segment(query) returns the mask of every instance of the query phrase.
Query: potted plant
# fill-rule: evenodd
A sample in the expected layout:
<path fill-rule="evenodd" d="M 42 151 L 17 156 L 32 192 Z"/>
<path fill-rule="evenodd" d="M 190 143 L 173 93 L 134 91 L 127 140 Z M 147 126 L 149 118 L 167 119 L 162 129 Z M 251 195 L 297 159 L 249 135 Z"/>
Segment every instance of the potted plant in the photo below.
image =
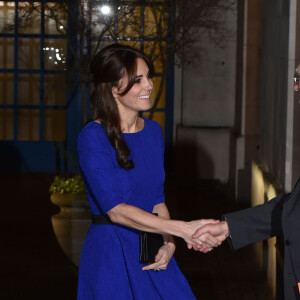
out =
<path fill-rule="evenodd" d="M 84 207 L 88 208 L 89 207 L 87 199 L 85 190 L 84 183 L 79 173 L 71 177 L 55 176 L 54 180 L 51 184 L 49 190 L 51 194 L 51 199 L 52 203 L 63 208 L 68 207 Z"/>
<path fill-rule="evenodd" d="M 85 238 L 91 223 L 91 215 L 83 180 L 79 174 L 70 177 L 56 176 L 50 186 L 50 199 L 52 203 L 60 207 L 60 210 L 58 214 L 52 216 L 52 224 L 54 232 L 59 243 L 65 253 L 72 262 L 78 267 L 82 248 Z"/>

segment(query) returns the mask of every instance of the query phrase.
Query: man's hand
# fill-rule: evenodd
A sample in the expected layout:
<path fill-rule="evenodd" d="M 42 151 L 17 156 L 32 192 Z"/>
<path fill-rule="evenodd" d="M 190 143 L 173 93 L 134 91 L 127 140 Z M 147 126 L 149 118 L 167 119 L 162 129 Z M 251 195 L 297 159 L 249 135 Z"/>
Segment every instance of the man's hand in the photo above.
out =
<path fill-rule="evenodd" d="M 213 236 L 207 236 L 204 240 L 201 236 L 197 238 L 193 238 L 193 236 L 198 229 L 201 228 L 207 224 L 217 224 L 221 221 L 217 220 L 211 219 L 198 219 L 200 220 L 196 220 L 188 222 L 188 224 L 191 228 L 192 232 L 188 234 L 190 238 L 185 240 L 189 249 L 196 247 L 197 247 L 197 251 L 198 250 L 205 253 L 209 251 L 214 247 L 216 247 L 221 244 L 221 241 L 216 238 Z"/>
<path fill-rule="evenodd" d="M 205 253 L 209 251 L 214 247 L 216 247 L 220 245 L 229 235 L 229 230 L 228 225 L 226 221 L 221 221 L 223 222 L 215 223 L 209 223 L 197 229 L 193 235 L 192 234 L 192 238 L 201 241 L 201 245 L 197 244 L 198 245 L 194 245 L 188 244 L 188 248 L 190 249 L 192 248 L 197 251 L 200 251 Z M 211 247 L 206 247 L 208 248 L 203 247 L 203 243 L 205 245 L 211 245 Z M 212 244 L 212 241 L 216 241 L 217 239 L 218 243 Z"/>

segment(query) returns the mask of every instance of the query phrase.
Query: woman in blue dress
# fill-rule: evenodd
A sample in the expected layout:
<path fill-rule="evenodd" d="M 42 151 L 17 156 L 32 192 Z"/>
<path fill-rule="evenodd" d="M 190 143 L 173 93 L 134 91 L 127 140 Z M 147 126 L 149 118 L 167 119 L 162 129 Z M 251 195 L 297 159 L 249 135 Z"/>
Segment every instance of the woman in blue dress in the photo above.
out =
<path fill-rule="evenodd" d="M 162 131 L 158 123 L 138 116 L 138 112 L 150 109 L 150 95 L 153 88 L 151 77 L 153 73 L 153 65 L 145 55 L 131 47 L 114 44 L 103 48 L 94 58 L 91 65 L 91 71 L 95 86 L 91 96 L 92 112 L 92 120 L 82 130 L 78 138 L 78 153 L 80 166 L 87 190 L 90 206 L 94 219 L 87 236 L 82 252 L 79 271 L 78 292 L 78 300 L 119 299 L 153 300 L 158 299 L 195 299 L 192 290 L 173 258 L 175 247 L 173 235 L 183 238 L 187 242 L 193 244 L 202 242 L 191 238 L 196 229 L 203 225 L 200 221 L 187 222 L 171 220 L 164 198 L 164 169 L 163 165 L 164 147 Z M 159 250 L 152 264 L 146 265 L 139 263 L 139 231 L 159 233 L 163 235 L 164 244 Z M 217 240 L 212 240 L 210 245 L 215 245 Z M 158 216 L 152 215 L 157 212 Z"/>

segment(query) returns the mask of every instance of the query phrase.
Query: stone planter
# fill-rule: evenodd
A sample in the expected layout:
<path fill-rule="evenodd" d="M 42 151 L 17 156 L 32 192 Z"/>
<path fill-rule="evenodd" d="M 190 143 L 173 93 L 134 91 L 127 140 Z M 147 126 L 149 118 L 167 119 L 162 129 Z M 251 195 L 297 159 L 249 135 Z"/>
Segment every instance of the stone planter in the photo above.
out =
<path fill-rule="evenodd" d="M 87 198 L 86 199 L 86 194 L 67 194 L 53 193 L 50 198 L 52 203 L 60 207 L 60 212 L 52 217 L 52 224 L 54 232 L 59 243 L 68 258 L 78 267 L 83 244 L 89 228 L 91 224 L 91 215 Z"/>

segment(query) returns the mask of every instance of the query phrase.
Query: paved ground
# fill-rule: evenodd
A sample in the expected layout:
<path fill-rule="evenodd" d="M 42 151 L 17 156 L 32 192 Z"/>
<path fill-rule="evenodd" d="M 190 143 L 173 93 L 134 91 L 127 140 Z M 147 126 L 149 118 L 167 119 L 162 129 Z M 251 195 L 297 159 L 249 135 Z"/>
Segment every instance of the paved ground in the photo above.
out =
<path fill-rule="evenodd" d="M 38 175 L 22 177 L 0 174 L 2 208 L 0 212 L 1 239 L 0 272 L 0 299 L 57 300 L 76 300 L 77 270 L 68 260 L 57 243 L 51 227 L 51 216 L 57 212 L 57 208 L 49 202 L 48 188 L 50 177 Z M 198 299 L 203 300 L 257 300 L 269 300 L 270 291 L 267 286 L 263 272 L 259 269 L 254 258 L 251 246 L 235 252 L 230 250 L 226 243 L 209 254 L 203 254 L 187 250 L 185 244 L 178 239 L 177 244 L 176 258 L 180 266 L 190 283 Z M 222 186 L 218 183 L 208 182 L 202 182 L 196 185 L 182 184 L 175 184 L 175 180 L 169 180 L 166 188 L 167 202 L 173 217 L 187 220 L 195 218 L 206 217 L 219 218 L 221 214 L 237 208 L 231 199 L 227 197 Z"/>

